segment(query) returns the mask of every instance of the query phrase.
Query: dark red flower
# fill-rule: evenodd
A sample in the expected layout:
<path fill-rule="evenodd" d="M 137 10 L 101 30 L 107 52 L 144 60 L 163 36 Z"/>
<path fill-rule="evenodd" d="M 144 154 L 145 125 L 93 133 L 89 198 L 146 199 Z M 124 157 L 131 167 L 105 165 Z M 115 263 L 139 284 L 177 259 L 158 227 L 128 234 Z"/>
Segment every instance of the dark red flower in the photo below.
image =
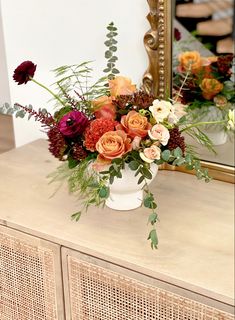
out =
<path fill-rule="evenodd" d="M 30 79 L 30 77 L 33 78 L 36 68 L 36 65 L 32 63 L 34 62 L 29 61 L 25 61 L 19 65 L 14 71 L 13 78 L 17 83 L 18 81 L 18 85 L 25 83 L 26 84 Z"/>
<path fill-rule="evenodd" d="M 176 28 L 174 28 L 174 38 L 177 42 L 178 41 L 181 39 L 181 32 Z"/>

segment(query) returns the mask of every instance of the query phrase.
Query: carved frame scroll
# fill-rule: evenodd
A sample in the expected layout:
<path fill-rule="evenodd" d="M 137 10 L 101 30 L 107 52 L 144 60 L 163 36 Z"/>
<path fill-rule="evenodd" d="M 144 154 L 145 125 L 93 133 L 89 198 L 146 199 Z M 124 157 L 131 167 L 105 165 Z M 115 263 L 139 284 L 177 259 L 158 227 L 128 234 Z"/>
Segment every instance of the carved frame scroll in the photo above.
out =
<path fill-rule="evenodd" d="M 171 94 L 172 70 L 171 66 L 172 56 L 172 10 L 170 0 L 147 0 L 150 12 L 148 13 L 147 18 L 150 24 L 150 28 L 144 36 L 144 44 L 148 55 L 149 65 L 143 77 L 143 87 L 146 92 L 150 93 L 159 98 L 169 98 Z"/>

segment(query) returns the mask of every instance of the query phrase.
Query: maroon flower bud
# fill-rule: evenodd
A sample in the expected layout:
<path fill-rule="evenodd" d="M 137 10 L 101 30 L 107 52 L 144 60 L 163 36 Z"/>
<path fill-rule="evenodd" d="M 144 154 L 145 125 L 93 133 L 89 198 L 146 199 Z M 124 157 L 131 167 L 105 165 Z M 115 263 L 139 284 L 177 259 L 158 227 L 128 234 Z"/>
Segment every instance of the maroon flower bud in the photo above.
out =
<path fill-rule="evenodd" d="M 82 112 L 78 111 L 70 111 L 61 118 L 59 122 L 59 129 L 61 133 L 65 136 L 69 138 L 73 138 L 83 133 L 88 124 L 88 118 Z"/>
<path fill-rule="evenodd" d="M 32 63 L 34 62 L 29 61 L 25 61 L 19 65 L 15 70 L 13 75 L 13 79 L 17 82 L 18 82 L 18 85 L 25 83 L 26 84 L 30 79 L 30 77 L 33 78 L 36 68 L 36 65 Z"/>
<path fill-rule="evenodd" d="M 177 42 L 178 41 L 181 39 L 181 32 L 176 28 L 174 28 L 174 38 Z"/>

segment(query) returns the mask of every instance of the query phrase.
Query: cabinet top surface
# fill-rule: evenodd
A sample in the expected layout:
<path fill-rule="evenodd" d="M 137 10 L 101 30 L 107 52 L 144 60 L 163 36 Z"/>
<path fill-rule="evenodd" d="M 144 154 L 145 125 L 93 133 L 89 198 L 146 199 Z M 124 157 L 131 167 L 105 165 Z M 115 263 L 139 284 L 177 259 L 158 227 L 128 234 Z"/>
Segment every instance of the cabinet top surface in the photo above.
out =
<path fill-rule="evenodd" d="M 83 214 L 78 222 L 71 221 L 70 215 L 79 210 L 79 200 L 68 194 L 66 185 L 62 187 L 52 196 L 57 187 L 56 183 L 48 184 L 47 175 L 55 170 L 59 166 L 59 162 L 51 156 L 47 149 L 47 142 L 42 139 L 0 155 L 0 223 L 86 253 L 96 256 L 132 269 L 192 290 L 192 288 L 203 293 L 214 295 L 225 302 L 232 301 L 234 293 L 234 185 L 215 180 L 207 184 L 198 180 L 192 175 L 176 172 L 160 171 L 151 185 L 151 189 L 156 196 L 158 204 L 158 213 L 160 221 L 157 226 L 159 241 L 159 248 L 153 251 L 146 239 L 150 228 L 147 223 L 149 212 L 143 208 L 130 211 L 115 211 L 107 208 L 101 209 L 93 208 Z"/>

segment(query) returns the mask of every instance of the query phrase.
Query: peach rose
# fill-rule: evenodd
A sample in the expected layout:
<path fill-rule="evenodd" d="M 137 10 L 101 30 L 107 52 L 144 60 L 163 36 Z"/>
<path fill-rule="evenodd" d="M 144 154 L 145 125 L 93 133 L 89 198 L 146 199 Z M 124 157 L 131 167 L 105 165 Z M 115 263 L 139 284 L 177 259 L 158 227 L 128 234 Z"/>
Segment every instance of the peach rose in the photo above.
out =
<path fill-rule="evenodd" d="M 223 84 L 219 82 L 219 81 L 215 79 L 206 78 L 202 80 L 200 87 L 201 88 L 203 97 L 207 100 L 212 100 L 218 93 L 222 91 L 223 87 Z"/>
<path fill-rule="evenodd" d="M 134 138 L 136 136 L 143 138 L 148 134 L 148 131 L 151 127 L 151 125 L 146 117 L 133 110 L 126 115 L 122 116 L 121 120 L 121 124 L 123 128 L 131 138 Z"/>
<path fill-rule="evenodd" d="M 131 80 L 128 78 L 122 76 L 118 76 L 114 78 L 116 79 L 110 80 L 109 81 L 110 95 L 115 97 L 121 95 L 129 95 L 133 94 L 136 90 L 136 85 L 133 85 Z"/>
<path fill-rule="evenodd" d="M 116 115 L 116 108 L 114 104 L 112 102 L 112 97 L 104 96 L 102 96 L 92 101 L 92 105 L 94 112 L 96 118 L 104 118 L 115 119 Z"/>
<path fill-rule="evenodd" d="M 164 126 L 160 124 L 156 124 L 148 131 L 149 137 L 153 140 L 159 141 L 162 145 L 166 146 L 170 137 L 170 135 L 168 129 Z"/>
<path fill-rule="evenodd" d="M 153 144 L 151 147 L 147 148 L 144 149 L 142 153 L 141 151 L 140 154 L 141 159 L 148 163 L 152 163 L 155 160 L 159 160 L 161 156 L 161 150 L 157 145 Z"/>
<path fill-rule="evenodd" d="M 109 131 L 102 135 L 102 136 L 98 141 L 96 144 L 96 150 L 97 150 L 99 154 L 97 160 L 103 162 L 109 160 L 111 163 L 111 160 L 116 158 L 120 158 L 132 149 L 131 140 L 128 138 L 126 133 L 122 130 L 118 130 L 116 131 Z"/>
<path fill-rule="evenodd" d="M 138 150 L 140 147 L 140 143 L 142 139 L 141 137 L 137 136 L 135 136 L 132 142 L 132 149 L 134 150 Z"/>
<path fill-rule="evenodd" d="M 201 57 L 199 52 L 197 51 L 186 51 L 188 52 L 181 53 L 178 57 L 179 63 L 180 61 L 180 66 L 183 71 L 187 71 L 188 70 L 194 72 L 200 69 L 201 65 Z"/>

